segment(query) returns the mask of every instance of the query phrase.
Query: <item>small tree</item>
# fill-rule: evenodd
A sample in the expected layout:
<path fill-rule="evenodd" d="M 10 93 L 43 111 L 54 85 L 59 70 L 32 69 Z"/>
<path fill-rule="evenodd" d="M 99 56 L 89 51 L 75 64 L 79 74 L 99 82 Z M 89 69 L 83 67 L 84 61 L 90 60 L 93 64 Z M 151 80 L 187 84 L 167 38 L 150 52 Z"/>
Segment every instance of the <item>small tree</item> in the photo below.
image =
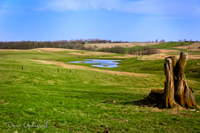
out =
<path fill-rule="evenodd" d="M 165 42 L 165 39 L 163 39 L 159 42 Z"/>

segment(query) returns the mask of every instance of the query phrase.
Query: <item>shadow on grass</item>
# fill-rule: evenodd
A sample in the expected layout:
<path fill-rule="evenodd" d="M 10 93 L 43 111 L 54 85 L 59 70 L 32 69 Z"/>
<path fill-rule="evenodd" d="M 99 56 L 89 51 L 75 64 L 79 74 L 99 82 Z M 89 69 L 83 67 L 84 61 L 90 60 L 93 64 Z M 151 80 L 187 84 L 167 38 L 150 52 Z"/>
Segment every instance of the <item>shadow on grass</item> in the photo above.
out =
<path fill-rule="evenodd" d="M 126 105 L 135 105 L 145 107 L 156 107 L 160 109 L 164 109 L 165 108 L 162 103 L 162 99 L 163 93 L 161 92 L 159 93 L 150 93 L 147 97 L 143 97 L 145 98 L 141 100 L 136 100 L 128 102 L 121 102 L 121 104 Z"/>
<path fill-rule="evenodd" d="M 197 71 L 197 73 L 194 72 L 194 73 L 187 74 L 190 72 L 186 73 L 186 78 L 193 78 L 197 80 L 198 82 L 200 75 Z"/>

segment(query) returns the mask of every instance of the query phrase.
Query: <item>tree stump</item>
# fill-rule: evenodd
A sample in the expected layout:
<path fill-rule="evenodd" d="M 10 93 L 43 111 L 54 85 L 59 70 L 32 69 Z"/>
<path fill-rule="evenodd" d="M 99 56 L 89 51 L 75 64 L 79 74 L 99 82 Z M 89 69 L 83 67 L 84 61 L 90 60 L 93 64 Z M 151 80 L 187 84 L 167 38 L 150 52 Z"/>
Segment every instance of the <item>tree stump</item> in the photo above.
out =
<path fill-rule="evenodd" d="M 169 104 L 171 108 L 172 106 L 173 108 L 174 100 L 174 86 L 175 88 L 174 83 L 174 70 L 173 72 L 175 65 L 176 61 L 176 57 L 175 56 L 171 57 L 165 58 L 165 62 L 164 66 L 166 81 L 164 84 L 165 86 L 163 96 L 164 103 L 167 108 L 168 106 Z"/>
<path fill-rule="evenodd" d="M 164 89 L 163 98 L 163 102 L 166 108 L 167 107 L 173 107 L 175 102 L 176 102 L 182 106 L 183 107 L 188 106 L 186 107 L 191 107 L 196 106 L 194 107 L 199 107 L 195 100 L 194 95 L 194 91 L 190 88 L 188 87 L 185 76 L 184 71 L 185 66 L 188 58 L 188 53 L 184 52 L 182 52 L 181 51 L 180 56 L 178 63 L 177 60 L 175 56 L 165 58 L 165 62 L 164 66 L 166 81 L 164 84 L 165 85 Z"/>

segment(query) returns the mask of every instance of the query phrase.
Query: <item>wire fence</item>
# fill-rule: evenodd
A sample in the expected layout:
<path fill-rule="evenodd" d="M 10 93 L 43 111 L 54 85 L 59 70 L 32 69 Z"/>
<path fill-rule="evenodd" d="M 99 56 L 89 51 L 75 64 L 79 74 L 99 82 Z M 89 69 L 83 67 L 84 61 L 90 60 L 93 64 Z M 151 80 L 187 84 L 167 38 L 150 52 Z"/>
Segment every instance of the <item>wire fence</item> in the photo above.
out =
<path fill-rule="evenodd" d="M 40 69 L 36 68 L 36 69 L 24 66 L 18 67 L 20 66 L 11 66 L 13 67 L 4 68 L 0 68 L 0 70 L 4 71 L 8 70 L 6 71 L 14 71 L 29 72 L 34 72 L 49 73 L 78 73 L 78 70 L 76 69 L 69 69 L 55 68 L 57 69 L 43 68 Z"/>

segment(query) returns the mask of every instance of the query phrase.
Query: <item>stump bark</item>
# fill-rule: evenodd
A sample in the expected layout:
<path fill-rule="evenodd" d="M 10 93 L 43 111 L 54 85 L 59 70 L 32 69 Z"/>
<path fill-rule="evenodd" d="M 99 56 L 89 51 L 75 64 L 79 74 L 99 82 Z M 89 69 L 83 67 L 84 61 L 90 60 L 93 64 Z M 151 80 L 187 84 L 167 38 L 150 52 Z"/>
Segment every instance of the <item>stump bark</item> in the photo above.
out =
<path fill-rule="evenodd" d="M 166 81 L 164 84 L 163 102 L 166 108 L 167 107 L 173 107 L 175 103 L 176 102 L 180 104 L 183 107 L 188 106 L 186 107 L 191 107 L 196 106 L 194 107 L 199 107 L 195 100 L 194 95 L 194 91 L 190 88 L 188 87 L 185 76 L 184 71 L 185 66 L 188 58 L 188 53 L 184 52 L 181 52 L 180 55 L 178 62 L 175 56 L 165 58 L 165 62 L 164 66 Z"/>

